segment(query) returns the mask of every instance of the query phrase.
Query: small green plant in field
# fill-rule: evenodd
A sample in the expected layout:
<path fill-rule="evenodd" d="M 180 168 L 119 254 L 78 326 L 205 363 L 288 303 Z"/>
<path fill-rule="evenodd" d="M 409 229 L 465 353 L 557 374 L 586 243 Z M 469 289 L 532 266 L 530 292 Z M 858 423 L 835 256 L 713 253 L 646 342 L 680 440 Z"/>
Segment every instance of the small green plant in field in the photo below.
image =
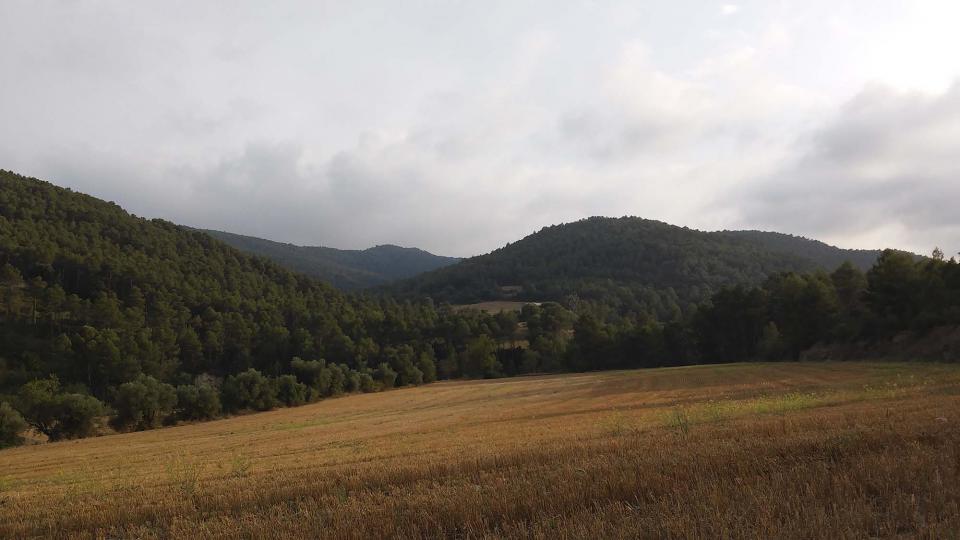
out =
<path fill-rule="evenodd" d="M 230 464 L 230 475 L 235 478 L 243 478 L 247 476 L 252 465 L 252 460 L 247 456 L 241 453 L 237 453 L 233 455 Z"/>
<path fill-rule="evenodd" d="M 603 424 L 604 431 L 613 436 L 622 436 L 633 430 L 631 419 L 621 412 L 617 411 L 613 411 L 605 420 Z"/>
<path fill-rule="evenodd" d="M 187 462 L 183 457 L 173 457 L 166 464 L 166 473 L 171 485 L 178 490 L 184 495 L 193 495 L 197 490 L 199 486 L 203 468 L 200 464 Z"/>
<path fill-rule="evenodd" d="M 769 413 L 782 414 L 788 412 L 812 408 L 823 404 L 826 400 L 821 396 L 810 393 L 790 393 L 785 395 L 760 398 L 753 402 L 751 406 L 752 411 L 760 414 Z"/>
<path fill-rule="evenodd" d="M 686 410 L 682 409 L 674 409 L 672 413 L 669 417 L 669 426 L 680 434 L 685 435 L 689 434 L 691 422 L 690 417 Z"/>

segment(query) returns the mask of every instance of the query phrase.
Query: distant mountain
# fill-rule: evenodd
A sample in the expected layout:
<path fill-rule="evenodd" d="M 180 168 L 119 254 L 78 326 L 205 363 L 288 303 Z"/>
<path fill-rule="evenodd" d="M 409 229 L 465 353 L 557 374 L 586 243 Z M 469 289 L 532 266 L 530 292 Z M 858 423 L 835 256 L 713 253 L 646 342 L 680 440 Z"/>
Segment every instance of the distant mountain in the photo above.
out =
<path fill-rule="evenodd" d="M 219 231 L 203 230 L 208 234 L 236 248 L 249 253 L 266 257 L 289 269 L 324 280 L 343 290 L 355 290 L 384 284 L 457 263 L 461 259 L 435 255 L 417 248 L 406 248 L 393 245 L 381 245 L 363 250 L 344 250 L 326 247 L 301 246 Z"/>
<path fill-rule="evenodd" d="M 845 250 L 816 241 L 788 235 L 755 231 L 705 232 L 634 217 L 612 218 L 594 217 L 571 223 L 551 226 L 488 254 L 467 259 L 456 265 L 423 274 L 387 287 L 392 292 L 412 297 L 427 295 L 438 301 L 465 303 L 508 299 L 562 302 L 572 308 L 594 305 L 606 310 L 653 313 L 665 318 L 671 318 L 705 300 L 722 287 L 739 284 L 758 284 L 771 274 L 790 271 L 832 270 L 847 259 L 861 268 L 867 268 L 879 255 L 879 251 Z"/>

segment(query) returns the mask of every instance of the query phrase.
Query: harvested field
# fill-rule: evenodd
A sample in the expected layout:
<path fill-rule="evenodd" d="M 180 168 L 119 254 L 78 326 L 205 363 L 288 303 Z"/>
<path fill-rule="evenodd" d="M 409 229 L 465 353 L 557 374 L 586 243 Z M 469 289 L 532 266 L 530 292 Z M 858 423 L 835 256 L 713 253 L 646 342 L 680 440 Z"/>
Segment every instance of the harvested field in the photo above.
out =
<path fill-rule="evenodd" d="M 307 406 L 153 431 L 0 450 L 0 537 L 272 538 L 290 536 L 352 538 L 390 537 L 677 538 L 864 538 L 944 538 L 960 536 L 960 367 L 932 364 L 794 363 L 725 365 L 455 382 L 330 400 Z"/>

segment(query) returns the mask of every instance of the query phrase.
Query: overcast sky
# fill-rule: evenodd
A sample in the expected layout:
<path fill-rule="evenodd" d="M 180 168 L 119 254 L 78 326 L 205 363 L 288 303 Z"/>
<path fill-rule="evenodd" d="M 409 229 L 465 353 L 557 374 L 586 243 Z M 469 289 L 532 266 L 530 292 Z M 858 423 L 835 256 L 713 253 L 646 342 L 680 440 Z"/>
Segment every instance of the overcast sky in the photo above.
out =
<path fill-rule="evenodd" d="M 0 0 L 0 167 L 115 201 L 137 215 L 302 244 L 358 249 L 388 242 L 458 256 L 483 253 L 549 225 L 595 215 L 635 215 L 702 229 L 767 229 L 813 237 L 846 247 L 900 247 L 928 254 L 936 244 L 952 254 L 960 245 L 960 2 L 867 0 L 602 2 L 549 0 L 266 2 Z"/>

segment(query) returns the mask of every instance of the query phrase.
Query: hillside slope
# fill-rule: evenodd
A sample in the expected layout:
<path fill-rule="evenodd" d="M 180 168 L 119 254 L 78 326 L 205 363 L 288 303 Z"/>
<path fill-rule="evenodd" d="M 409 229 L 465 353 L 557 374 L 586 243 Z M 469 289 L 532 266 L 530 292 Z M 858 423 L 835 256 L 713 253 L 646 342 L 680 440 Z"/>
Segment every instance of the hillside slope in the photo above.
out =
<path fill-rule="evenodd" d="M 593 302 L 625 312 L 642 311 L 669 318 L 703 300 L 724 286 L 758 283 L 771 274 L 789 271 L 831 270 L 844 260 L 850 259 L 859 266 L 869 266 L 879 253 L 844 250 L 806 239 L 773 233 L 737 232 L 704 232 L 634 217 L 612 218 L 594 217 L 576 222 L 548 227 L 488 254 L 467 259 L 456 265 L 421 275 L 394 285 L 389 290 L 412 296 L 427 295 L 438 301 L 465 303 L 512 298 L 516 299 L 561 301 L 571 307 L 584 302 Z"/>
<path fill-rule="evenodd" d="M 721 231 L 713 234 L 744 240 L 755 243 L 768 249 L 772 252 L 799 256 L 813 261 L 823 268 L 830 270 L 834 269 L 845 262 L 849 262 L 866 272 L 881 254 L 881 250 L 851 249 L 843 249 L 819 241 L 798 236 L 775 232 L 751 230 L 741 231 Z"/>
<path fill-rule="evenodd" d="M 287 268 L 328 282 L 341 290 L 353 290 L 384 284 L 454 264 L 461 259 L 439 256 L 417 248 L 406 248 L 393 245 L 382 245 L 362 250 L 346 250 L 315 246 L 301 246 L 214 230 L 203 230 L 208 234 L 240 250 L 268 258 Z"/>
<path fill-rule="evenodd" d="M 291 358 L 323 359 L 362 373 L 384 361 L 397 366 L 397 373 L 416 374 L 410 357 L 454 344 L 443 340 L 449 326 L 468 325 L 457 347 L 481 325 L 465 315 L 442 313 L 425 304 L 399 304 L 391 300 L 349 296 L 310 277 L 294 273 L 269 260 L 244 253 L 208 235 L 160 220 L 149 220 L 131 215 L 115 204 L 0 169 L 0 399 L 30 380 L 55 375 L 70 389 L 108 399 L 119 385 L 145 374 L 176 385 L 202 374 L 222 377 L 253 368 L 271 376 L 290 372 Z"/>

